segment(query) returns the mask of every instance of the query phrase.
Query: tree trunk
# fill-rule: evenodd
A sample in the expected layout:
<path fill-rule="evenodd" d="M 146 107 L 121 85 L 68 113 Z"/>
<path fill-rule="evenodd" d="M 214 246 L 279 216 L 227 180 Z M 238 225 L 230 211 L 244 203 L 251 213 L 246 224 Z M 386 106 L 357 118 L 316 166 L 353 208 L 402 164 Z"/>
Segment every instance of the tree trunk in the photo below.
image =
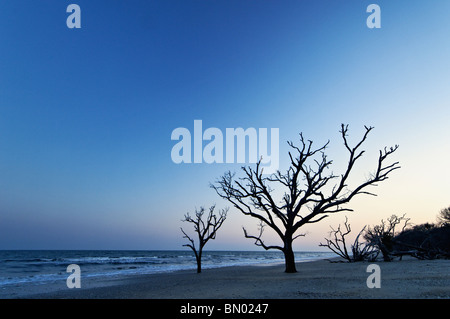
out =
<path fill-rule="evenodd" d="M 292 239 L 286 241 L 285 244 L 284 250 L 283 250 L 285 258 L 285 272 L 288 273 L 295 273 L 297 272 L 296 269 L 294 253 L 292 247 Z"/>
<path fill-rule="evenodd" d="M 197 273 L 201 273 L 201 263 L 202 251 L 200 250 L 198 254 L 196 253 L 197 269 Z"/>
<path fill-rule="evenodd" d="M 385 262 L 389 262 L 392 261 L 392 257 L 390 256 L 390 252 L 386 248 L 384 244 L 380 244 L 380 249 L 382 253 L 383 257 L 383 259 Z"/>

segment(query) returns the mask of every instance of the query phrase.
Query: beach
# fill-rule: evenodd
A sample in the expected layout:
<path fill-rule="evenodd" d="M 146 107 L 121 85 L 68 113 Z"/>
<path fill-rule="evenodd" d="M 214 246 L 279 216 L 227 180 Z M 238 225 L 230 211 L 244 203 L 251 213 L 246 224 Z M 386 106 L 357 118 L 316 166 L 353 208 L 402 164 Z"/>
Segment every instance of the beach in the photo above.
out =
<path fill-rule="evenodd" d="M 371 299 L 433 299 L 450 298 L 450 260 L 419 260 L 405 257 L 402 261 L 384 262 L 375 262 L 380 268 L 380 288 L 368 288 L 367 279 L 373 273 L 367 272 L 368 262 L 348 263 L 323 260 L 297 263 L 297 273 L 292 274 L 284 273 L 284 265 L 266 265 L 236 266 L 206 269 L 200 274 L 192 270 L 186 270 L 146 275 L 136 275 L 108 278 L 81 278 L 81 288 L 68 289 L 65 281 L 56 284 L 36 285 L 31 284 L 3 289 L 0 293 L 0 298 L 53 299 L 185 299 Z"/>

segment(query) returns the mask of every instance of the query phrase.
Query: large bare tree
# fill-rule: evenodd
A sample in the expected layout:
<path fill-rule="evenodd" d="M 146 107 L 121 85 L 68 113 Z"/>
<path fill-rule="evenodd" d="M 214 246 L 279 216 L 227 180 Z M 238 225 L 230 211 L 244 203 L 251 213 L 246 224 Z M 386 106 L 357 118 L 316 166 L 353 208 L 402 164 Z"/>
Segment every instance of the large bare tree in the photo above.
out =
<path fill-rule="evenodd" d="M 197 234 L 198 238 L 198 249 L 195 245 L 195 241 L 180 227 L 183 234 L 183 238 L 188 239 L 190 243 L 183 245 L 192 249 L 195 255 L 197 264 L 197 273 L 201 273 L 201 262 L 203 249 L 206 243 L 211 239 L 215 239 L 217 231 L 222 225 L 226 218 L 228 208 L 220 210 L 218 215 L 214 214 L 215 204 L 209 208 L 209 211 L 205 221 L 203 220 L 203 216 L 205 212 L 205 208 L 201 206 L 199 210 L 195 209 L 195 217 L 191 217 L 189 213 L 185 214 L 183 221 L 185 221 L 194 224 L 194 230 Z"/>
<path fill-rule="evenodd" d="M 259 234 L 255 236 L 251 235 L 244 229 L 244 237 L 254 239 L 256 245 L 267 249 L 278 249 L 284 253 L 285 261 L 285 271 L 289 273 L 296 272 L 295 259 L 292 245 L 294 240 L 304 234 L 297 234 L 298 229 L 307 224 L 319 222 L 331 214 L 353 210 L 343 206 L 356 196 L 361 194 L 376 195 L 366 190 L 368 186 L 375 186 L 379 182 L 386 180 L 391 172 L 399 168 L 398 162 L 391 164 L 385 164 L 387 158 L 398 149 L 398 145 L 380 150 L 375 171 L 363 182 L 350 189 L 348 185 L 350 175 L 357 160 L 366 152 L 360 148 L 373 128 L 365 126 L 365 132 L 359 142 L 353 147 L 348 144 L 348 125 L 342 124 L 340 132 L 349 157 L 347 167 L 341 175 L 335 175 L 327 171 L 333 163 L 326 157 L 325 150 L 329 143 L 317 148 L 313 148 L 313 142 L 305 139 L 300 132 L 300 146 L 296 146 L 291 142 L 287 142 L 292 149 L 289 153 L 290 165 L 285 174 L 280 171 L 270 175 L 265 175 L 259 161 L 255 168 L 242 167 L 245 176 L 237 179 L 229 170 L 212 185 L 218 195 L 232 203 L 234 207 L 244 214 L 260 220 Z M 281 239 L 283 245 L 266 245 L 262 238 L 264 226 L 270 227 Z M 284 191 L 281 199 L 275 199 L 274 189 Z"/>

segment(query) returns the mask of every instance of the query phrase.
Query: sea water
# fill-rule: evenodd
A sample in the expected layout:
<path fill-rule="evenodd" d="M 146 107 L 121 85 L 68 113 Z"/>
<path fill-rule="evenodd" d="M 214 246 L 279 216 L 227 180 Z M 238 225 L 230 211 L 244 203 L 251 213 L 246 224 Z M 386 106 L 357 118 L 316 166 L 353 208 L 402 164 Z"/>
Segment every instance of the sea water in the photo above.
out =
<path fill-rule="evenodd" d="M 44 284 L 61 280 L 65 281 L 70 274 L 66 271 L 69 264 L 76 264 L 80 267 L 83 278 L 145 274 L 150 274 L 183 270 L 196 269 L 196 262 L 193 252 L 188 250 L 182 251 L 166 251 L 106 250 L 14 250 L 10 251 L 4 250 L 0 252 L 0 288 L 25 283 Z M 270 265 L 284 262 L 284 257 L 281 251 L 204 251 L 202 258 L 202 269 L 231 266 L 246 265 Z M 295 252 L 296 262 L 317 260 L 335 257 L 331 252 Z"/>

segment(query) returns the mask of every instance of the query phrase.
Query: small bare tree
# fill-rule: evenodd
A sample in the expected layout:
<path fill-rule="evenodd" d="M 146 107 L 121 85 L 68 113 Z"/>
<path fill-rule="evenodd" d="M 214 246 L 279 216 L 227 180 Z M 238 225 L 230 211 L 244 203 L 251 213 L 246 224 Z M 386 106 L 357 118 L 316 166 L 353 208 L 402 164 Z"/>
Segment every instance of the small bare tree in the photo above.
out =
<path fill-rule="evenodd" d="M 331 229 L 330 234 L 331 239 L 325 238 L 326 244 L 319 243 L 319 246 L 328 248 L 336 254 L 349 262 L 353 262 L 366 260 L 373 261 L 377 257 L 378 253 L 375 249 L 375 246 L 370 243 L 364 242 L 359 242 L 360 235 L 366 230 L 366 226 L 359 232 L 350 248 L 351 254 L 349 252 L 346 242 L 346 237 L 351 231 L 351 227 L 348 221 L 347 216 L 344 223 L 345 230 L 343 232 L 340 225 L 338 225 L 337 230 L 330 226 Z"/>
<path fill-rule="evenodd" d="M 194 240 L 186 234 L 186 232 L 180 227 L 181 231 L 185 235 L 182 237 L 188 239 L 191 243 L 183 245 L 192 249 L 195 255 L 197 264 L 197 273 L 201 273 L 201 262 L 203 249 L 206 243 L 211 239 L 215 239 L 217 231 L 222 225 L 226 218 L 228 208 L 220 210 L 218 215 L 214 214 L 215 204 L 209 208 L 209 212 L 205 222 L 203 220 L 203 216 L 205 212 L 205 208 L 201 206 L 199 210 L 195 209 L 195 218 L 191 217 L 189 213 L 185 214 L 183 221 L 189 222 L 194 224 L 194 230 L 197 234 L 198 238 L 198 249 L 196 248 Z"/>
<path fill-rule="evenodd" d="M 260 232 L 258 236 L 251 236 L 244 230 L 245 237 L 255 239 L 255 244 L 266 249 L 277 249 L 283 251 L 285 258 L 285 271 L 289 273 L 296 272 L 293 248 L 293 241 L 300 236 L 296 234 L 299 228 L 309 223 L 318 223 L 330 214 L 353 210 L 342 206 L 348 203 L 356 196 L 361 194 L 376 195 L 366 190 L 370 186 L 375 186 L 380 182 L 385 181 L 390 173 L 399 168 L 398 163 L 386 164 L 386 159 L 397 150 L 398 146 L 380 150 L 375 172 L 371 174 L 367 180 L 350 189 L 348 185 L 350 175 L 355 165 L 356 161 L 362 157 L 365 151 L 360 149 L 373 127 L 365 127 L 365 133 L 359 142 L 353 147 L 348 144 L 348 125 L 342 124 L 340 132 L 346 149 L 349 155 L 347 167 L 341 175 L 326 173 L 333 162 L 324 154 L 329 142 L 314 150 L 312 141 L 306 141 L 300 133 L 300 146 L 295 146 L 292 142 L 288 142 L 294 153 L 289 152 L 290 166 L 285 173 L 280 172 L 267 176 L 263 176 L 263 169 L 260 165 L 261 160 L 256 164 L 256 168 L 243 167 L 244 177 L 236 180 L 231 172 L 225 173 L 216 183 L 211 185 L 219 196 L 227 200 L 242 213 L 258 219 L 260 223 Z M 266 245 L 261 237 L 265 226 L 269 226 L 282 239 L 282 245 Z M 277 200 L 273 192 L 274 188 L 285 192 L 282 198 Z M 326 188 L 331 182 L 335 185 L 327 192 Z"/>
<path fill-rule="evenodd" d="M 409 223 L 410 218 L 406 218 L 404 213 L 404 215 L 400 216 L 393 215 L 386 220 L 388 221 L 381 220 L 381 224 L 368 228 L 364 236 L 366 240 L 376 246 L 381 252 L 383 256 L 384 261 L 391 261 L 394 242 L 394 237 L 405 230 Z M 397 230 L 399 226 L 402 229 L 398 232 Z"/>

